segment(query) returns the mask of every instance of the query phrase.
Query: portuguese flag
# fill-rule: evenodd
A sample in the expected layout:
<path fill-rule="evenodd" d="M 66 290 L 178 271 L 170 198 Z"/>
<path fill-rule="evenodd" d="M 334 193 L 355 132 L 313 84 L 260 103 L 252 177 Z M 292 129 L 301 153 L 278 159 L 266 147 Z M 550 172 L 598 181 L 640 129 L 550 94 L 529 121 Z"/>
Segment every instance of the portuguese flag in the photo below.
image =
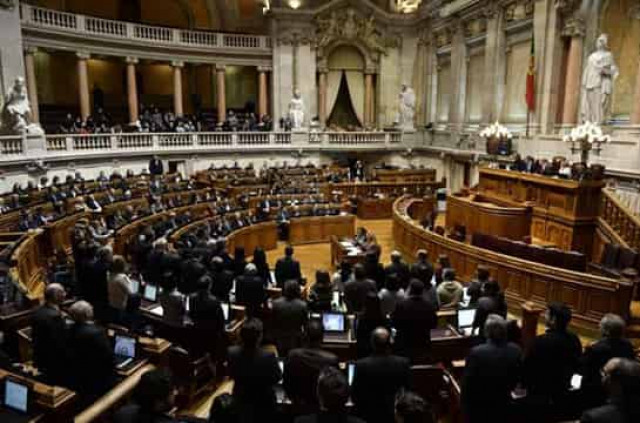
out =
<path fill-rule="evenodd" d="M 529 111 L 533 111 L 535 108 L 535 45 L 534 38 L 532 38 L 530 55 L 529 66 L 527 74 L 526 87 L 526 99 L 527 107 Z"/>

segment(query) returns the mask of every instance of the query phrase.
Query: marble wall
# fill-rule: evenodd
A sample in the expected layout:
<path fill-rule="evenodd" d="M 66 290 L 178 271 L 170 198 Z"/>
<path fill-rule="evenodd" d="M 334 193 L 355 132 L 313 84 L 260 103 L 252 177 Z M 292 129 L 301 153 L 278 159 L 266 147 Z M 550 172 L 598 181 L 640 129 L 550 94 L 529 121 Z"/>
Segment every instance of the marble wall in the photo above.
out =
<path fill-rule="evenodd" d="M 22 38 L 19 15 L 19 10 L 17 6 L 7 9 L 0 7 L 0 96 L 2 103 L 5 95 L 13 85 L 13 82 L 16 77 L 25 75 L 24 70 L 22 46 Z"/>

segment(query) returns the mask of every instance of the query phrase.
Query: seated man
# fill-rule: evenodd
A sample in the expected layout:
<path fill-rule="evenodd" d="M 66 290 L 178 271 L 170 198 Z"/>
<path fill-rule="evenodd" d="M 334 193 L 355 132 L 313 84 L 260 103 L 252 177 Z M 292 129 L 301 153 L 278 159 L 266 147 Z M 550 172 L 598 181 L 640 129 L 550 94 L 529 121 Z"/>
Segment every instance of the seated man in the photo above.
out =
<path fill-rule="evenodd" d="M 323 328 L 321 320 L 312 320 L 308 322 L 306 332 L 306 346 L 302 348 L 298 348 L 290 351 L 286 361 L 283 378 L 283 385 L 288 397 L 294 405 L 313 408 L 317 407 L 317 403 L 316 388 L 319 374 L 325 367 L 338 367 L 338 359 L 336 355 L 321 348 L 323 337 Z"/>
<path fill-rule="evenodd" d="M 113 415 L 113 423 L 151 422 L 158 423 L 167 423 L 178 422 L 168 414 L 174 408 L 175 392 L 176 392 L 171 379 L 171 375 L 165 370 L 156 369 L 146 372 L 141 377 L 134 391 L 134 402 L 121 408 Z"/>
<path fill-rule="evenodd" d="M 93 308 L 87 301 L 76 301 L 68 311 L 74 322 L 70 330 L 68 343 L 71 359 L 71 386 L 82 396 L 90 400 L 96 399 L 107 391 L 115 383 L 114 360 L 113 349 L 105 331 L 93 323 Z"/>
<path fill-rule="evenodd" d="M 33 358 L 35 366 L 44 374 L 46 383 L 63 385 L 67 377 L 65 370 L 68 358 L 67 335 L 64 319 L 61 313 L 60 306 L 64 300 L 66 295 L 64 288 L 59 284 L 54 283 L 47 286 L 44 293 L 44 304 L 33 313 L 31 320 L 33 347 Z"/>
<path fill-rule="evenodd" d="M 391 355 L 391 334 L 386 328 L 380 327 L 373 331 L 371 338 L 372 355 L 357 361 L 353 383 L 353 400 L 357 410 L 357 414 L 369 423 L 380 423 L 393 421 L 394 415 L 394 403 L 397 393 L 408 387 L 410 378 L 410 363 L 407 358 Z"/>
<path fill-rule="evenodd" d="M 346 409 L 346 404 L 349 398 L 349 388 L 348 383 L 343 373 L 338 369 L 331 367 L 327 367 L 321 372 L 319 376 L 316 390 L 320 409 L 319 413 L 299 417 L 294 420 L 294 423 L 327 423 L 331 422 L 352 423 L 365 423 L 358 418 L 349 415 Z"/>
<path fill-rule="evenodd" d="M 289 280 L 295 280 L 301 284 L 302 278 L 299 262 L 293 258 L 294 250 L 290 244 L 285 247 L 285 257 L 279 259 L 276 264 L 275 271 L 276 285 L 281 288 L 283 288 L 285 282 Z"/>

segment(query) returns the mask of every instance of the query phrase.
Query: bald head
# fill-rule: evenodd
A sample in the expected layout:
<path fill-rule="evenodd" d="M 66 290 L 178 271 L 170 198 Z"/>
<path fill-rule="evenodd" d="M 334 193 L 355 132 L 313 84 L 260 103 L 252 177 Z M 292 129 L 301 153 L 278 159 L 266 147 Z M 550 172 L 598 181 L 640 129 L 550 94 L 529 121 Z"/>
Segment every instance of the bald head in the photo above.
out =
<path fill-rule="evenodd" d="M 45 302 L 50 305 L 58 306 L 64 301 L 66 293 L 64 288 L 61 284 L 53 283 L 48 285 L 45 289 L 44 296 Z"/>
<path fill-rule="evenodd" d="M 379 354 L 384 354 L 388 352 L 391 342 L 391 334 L 386 328 L 382 327 L 378 327 L 372 332 L 371 339 L 371 345 L 374 353 Z"/>
<path fill-rule="evenodd" d="M 94 313 L 93 308 L 88 302 L 82 300 L 74 303 L 70 308 L 69 313 L 72 319 L 77 323 L 84 323 L 93 320 Z"/>

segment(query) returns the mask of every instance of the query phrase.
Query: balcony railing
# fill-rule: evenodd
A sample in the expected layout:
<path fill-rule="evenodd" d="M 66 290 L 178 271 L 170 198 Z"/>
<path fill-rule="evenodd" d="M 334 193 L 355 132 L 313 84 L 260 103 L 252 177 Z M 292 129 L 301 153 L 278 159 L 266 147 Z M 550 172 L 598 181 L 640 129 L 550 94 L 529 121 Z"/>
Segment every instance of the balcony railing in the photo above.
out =
<path fill-rule="evenodd" d="M 415 134 L 380 132 L 321 132 L 303 133 L 281 132 L 196 132 L 192 133 L 132 133 L 77 135 L 15 136 L 0 136 L 0 162 L 27 159 L 64 157 L 68 155 L 76 157 L 86 153 L 92 155 L 99 154 L 112 155 L 134 153 L 151 154 L 155 151 L 168 151 L 184 152 L 205 150 L 211 152 L 233 150 L 243 151 L 248 150 L 316 149 L 335 150 L 374 150 L 390 148 L 397 149 L 418 147 Z"/>
<path fill-rule="evenodd" d="M 184 47 L 202 47 L 233 50 L 269 52 L 272 47 L 271 39 L 266 36 L 239 34 L 228 34 L 204 31 L 178 29 L 140 24 L 99 18 L 32 6 L 27 4 L 21 4 L 21 22 L 23 27 L 29 28 L 46 29 L 78 35 L 86 35 L 128 41 L 138 41 L 165 46 Z"/>
<path fill-rule="evenodd" d="M 629 247 L 640 251 L 640 217 L 636 216 L 632 211 L 625 206 L 616 193 L 608 189 L 603 189 L 600 216 L 622 240 L 627 243 Z"/>

